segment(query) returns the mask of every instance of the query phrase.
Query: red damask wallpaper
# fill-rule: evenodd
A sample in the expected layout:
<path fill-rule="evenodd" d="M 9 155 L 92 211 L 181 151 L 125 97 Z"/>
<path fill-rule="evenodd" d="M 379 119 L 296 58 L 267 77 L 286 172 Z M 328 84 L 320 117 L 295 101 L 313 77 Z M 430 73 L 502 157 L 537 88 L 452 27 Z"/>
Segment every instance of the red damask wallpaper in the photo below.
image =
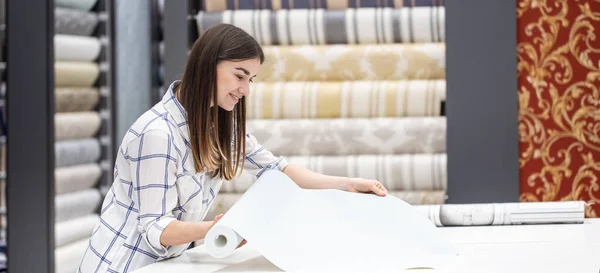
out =
<path fill-rule="evenodd" d="M 520 159 L 520 200 L 525 201 L 541 201 L 584 200 L 593 204 L 586 209 L 586 217 L 600 217 L 600 120 L 600 0 L 518 0 L 517 12 L 518 20 L 518 87 L 519 109 Z"/>

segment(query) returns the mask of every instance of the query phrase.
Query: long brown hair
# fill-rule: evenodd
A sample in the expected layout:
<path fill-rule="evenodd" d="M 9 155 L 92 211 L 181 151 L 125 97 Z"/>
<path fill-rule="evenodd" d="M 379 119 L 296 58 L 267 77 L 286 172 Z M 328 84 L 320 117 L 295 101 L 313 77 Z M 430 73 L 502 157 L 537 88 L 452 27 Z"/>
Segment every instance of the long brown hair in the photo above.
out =
<path fill-rule="evenodd" d="M 220 24 L 206 30 L 194 44 L 189 56 L 182 79 L 177 89 L 179 99 L 187 114 L 190 142 L 196 171 L 206 170 L 212 173 L 211 177 L 217 177 L 231 180 L 244 165 L 246 105 L 244 97 L 238 102 L 232 111 L 227 111 L 219 107 L 217 103 L 217 64 L 222 60 L 237 61 L 259 58 L 261 65 L 264 61 L 264 54 L 260 46 L 254 38 L 241 29 L 229 24 Z"/>

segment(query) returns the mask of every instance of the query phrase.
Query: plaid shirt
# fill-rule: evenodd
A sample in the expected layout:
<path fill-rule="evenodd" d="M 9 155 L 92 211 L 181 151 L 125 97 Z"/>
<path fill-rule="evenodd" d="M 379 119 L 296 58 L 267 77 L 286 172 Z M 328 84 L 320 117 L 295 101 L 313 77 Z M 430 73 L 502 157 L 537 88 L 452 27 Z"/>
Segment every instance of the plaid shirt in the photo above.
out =
<path fill-rule="evenodd" d="M 185 111 L 173 95 L 172 84 L 161 101 L 139 118 L 132 126 L 124 138 L 119 150 L 114 169 L 114 182 L 102 205 L 101 218 L 94 231 L 88 247 L 83 256 L 78 272 L 129 272 L 154 262 L 179 255 L 188 248 L 189 244 L 165 247 L 160 244 L 161 233 L 170 222 L 176 219 L 183 221 L 203 221 L 223 182 L 221 179 L 212 179 L 205 172 L 195 172 L 189 141 L 189 134 Z M 244 171 L 258 177 L 268 169 L 283 169 L 287 164 L 284 158 L 277 157 L 262 147 L 251 134 L 246 135 L 245 167 Z"/>

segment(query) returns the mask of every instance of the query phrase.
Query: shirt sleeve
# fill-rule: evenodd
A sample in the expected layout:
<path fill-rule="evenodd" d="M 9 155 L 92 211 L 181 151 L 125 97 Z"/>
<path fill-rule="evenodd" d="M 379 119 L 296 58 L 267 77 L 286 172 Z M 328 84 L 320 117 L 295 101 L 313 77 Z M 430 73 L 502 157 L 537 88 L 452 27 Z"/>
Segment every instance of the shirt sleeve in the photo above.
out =
<path fill-rule="evenodd" d="M 275 169 L 282 171 L 287 167 L 288 163 L 286 159 L 282 157 L 278 157 L 274 155 L 263 147 L 252 134 L 246 134 L 246 148 L 244 170 L 248 172 L 257 178 L 263 173 L 268 170 Z"/>
<path fill-rule="evenodd" d="M 150 131 L 142 134 L 128 144 L 127 149 L 127 155 L 130 165 L 130 169 L 134 190 L 133 198 L 139 208 L 139 217 L 138 230 L 146 242 L 159 257 L 164 258 L 170 256 L 169 248 L 164 246 L 160 242 L 160 237 L 166 226 L 176 219 L 172 212 L 177 204 L 177 194 L 175 186 L 178 156 L 172 137 L 165 132 L 157 131 Z"/>

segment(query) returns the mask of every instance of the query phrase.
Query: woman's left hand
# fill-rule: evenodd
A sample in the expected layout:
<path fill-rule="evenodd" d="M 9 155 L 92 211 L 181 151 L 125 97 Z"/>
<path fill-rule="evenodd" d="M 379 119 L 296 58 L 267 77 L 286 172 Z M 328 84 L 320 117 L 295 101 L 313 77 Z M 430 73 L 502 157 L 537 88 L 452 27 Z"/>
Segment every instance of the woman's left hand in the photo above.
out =
<path fill-rule="evenodd" d="M 346 191 L 360 193 L 374 193 L 380 196 L 384 196 L 387 195 L 388 191 L 383 185 L 383 184 L 378 181 L 374 180 L 359 178 L 348 178 L 349 182 L 344 189 Z"/>

